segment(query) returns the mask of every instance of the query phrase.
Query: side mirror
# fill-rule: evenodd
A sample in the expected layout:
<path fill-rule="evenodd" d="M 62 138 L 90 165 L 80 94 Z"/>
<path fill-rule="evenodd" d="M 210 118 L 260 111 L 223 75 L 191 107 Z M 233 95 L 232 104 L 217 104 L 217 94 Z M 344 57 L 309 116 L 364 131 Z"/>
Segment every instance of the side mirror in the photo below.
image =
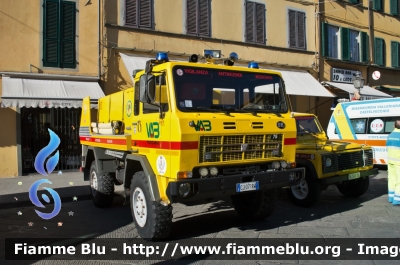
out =
<path fill-rule="evenodd" d="M 140 78 L 139 83 L 140 81 L 139 86 L 140 102 L 147 103 L 151 103 L 155 101 L 155 80 L 153 75 L 151 75 L 143 74 Z"/>

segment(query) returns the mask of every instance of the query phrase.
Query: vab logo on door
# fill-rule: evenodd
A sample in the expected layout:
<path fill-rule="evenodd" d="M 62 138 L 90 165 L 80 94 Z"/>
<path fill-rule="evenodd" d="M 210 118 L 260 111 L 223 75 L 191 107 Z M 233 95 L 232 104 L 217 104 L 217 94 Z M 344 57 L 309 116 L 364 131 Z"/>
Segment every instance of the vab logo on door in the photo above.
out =
<path fill-rule="evenodd" d="M 211 122 L 208 120 L 198 120 L 200 121 L 196 121 L 198 122 L 194 124 L 194 127 L 196 131 L 211 131 L 212 127 L 211 126 Z"/>
<path fill-rule="evenodd" d="M 155 139 L 159 138 L 160 134 L 159 129 L 159 123 L 157 122 L 149 122 L 151 123 L 146 123 L 146 126 L 148 138 L 155 138 Z"/>

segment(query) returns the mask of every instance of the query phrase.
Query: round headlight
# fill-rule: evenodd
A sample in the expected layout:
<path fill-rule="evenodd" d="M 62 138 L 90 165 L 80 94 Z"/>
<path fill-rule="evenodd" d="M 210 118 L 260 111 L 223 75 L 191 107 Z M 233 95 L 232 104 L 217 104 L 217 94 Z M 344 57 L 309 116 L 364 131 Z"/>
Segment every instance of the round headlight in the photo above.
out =
<path fill-rule="evenodd" d="M 211 167 L 210 166 L 209 171 L 212 176 L 216 176 L 218 173 L 218 169 L 215 167 Z"/>
<path fill-rule="evenodd" d="M 281 161 L 281 166 L 282 168 L 286 168 L 288 165 L 286 161 Z"/>
<path fill-rule="evenodd" d="M 272 164 L 272 168 L 275 169 L 279 169 L 280 167 L 280 163 L 278 161 L 274 161 Z"/>
<path fill-rule="evenodd" d="M 326 167 L 330 167 L 332 165 L 332 161 L 331 158 L 326 158 L 325 161 L 325 165 Z"/>
<path fill-rule="evenodd" d="M 203 167 L 199 169 L 199 173 L 201 177 L 206 177 L 208 174 L 208 169 L 204 167 Z"/>
<path fill-rule="evenodd" d="M 182 197 L 186 197 L 189 194 L 190 190 L 191 187 L 189 183 L 184 183 L 180 185 L 179 188 L 179 192 Z"/>

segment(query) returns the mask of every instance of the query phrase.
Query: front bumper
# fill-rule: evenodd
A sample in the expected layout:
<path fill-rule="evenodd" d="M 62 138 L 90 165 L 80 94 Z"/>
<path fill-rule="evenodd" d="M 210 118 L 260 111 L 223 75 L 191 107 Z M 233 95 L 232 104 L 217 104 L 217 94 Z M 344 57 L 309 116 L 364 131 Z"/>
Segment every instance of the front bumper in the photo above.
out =
<path fill-rule="evenodd" d="M 271 171 L 256 173 L 225 176 L 210 178 L 202 178 L 178 180 L 178 181 L 169 183 L 166 192 L 171 203 L 192 201 L 212 198 L 216 198 L 240 193 L 236 193 L 236 184 L 254 181 L 259 181 L 259 190 L 278 188 L 295 185 L 299 183 L 304 178 L 305 174 L 304 168 L 296 168 L 282 171 Z M 179 185 L 189 183 L 191 188 L 189 194 L 184 198 L 179 192 Z"/>
<path fill-rule="evenodd" d="M 337 183 L 350 180 L 349 179 L 349 175 L 347 174 L 345 175 L 343 175 L 326 178 L 320 179 L 320 183 L 323 185 L 328 185 Z M 377 168 L 375 168 L 368 170 L 364 171 L 360 171 L 360 177 L 358 178 L 368 177 L 372 175 L 377 175 L 379 172 Z"/>

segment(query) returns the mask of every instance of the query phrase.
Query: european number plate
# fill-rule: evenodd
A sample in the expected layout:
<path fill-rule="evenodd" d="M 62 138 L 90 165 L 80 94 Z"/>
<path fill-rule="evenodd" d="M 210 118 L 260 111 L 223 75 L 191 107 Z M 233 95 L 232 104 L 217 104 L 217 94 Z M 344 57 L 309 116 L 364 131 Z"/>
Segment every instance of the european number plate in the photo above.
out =
<path fill-rule="evenodd" d="M 239 183 L 236 184 L 236 191 L 239 192 L 250 191 L 255 190 L 259 190 L 259 182 L 257 181 L 253 182 Z"/>
<path fill-rule="evenodd" d="M 355 179 L 360 178 L 360 172 L 355 172 L 357 173 L 352 173 L 348 175 L 348 180 L 352 180 Z"/>

